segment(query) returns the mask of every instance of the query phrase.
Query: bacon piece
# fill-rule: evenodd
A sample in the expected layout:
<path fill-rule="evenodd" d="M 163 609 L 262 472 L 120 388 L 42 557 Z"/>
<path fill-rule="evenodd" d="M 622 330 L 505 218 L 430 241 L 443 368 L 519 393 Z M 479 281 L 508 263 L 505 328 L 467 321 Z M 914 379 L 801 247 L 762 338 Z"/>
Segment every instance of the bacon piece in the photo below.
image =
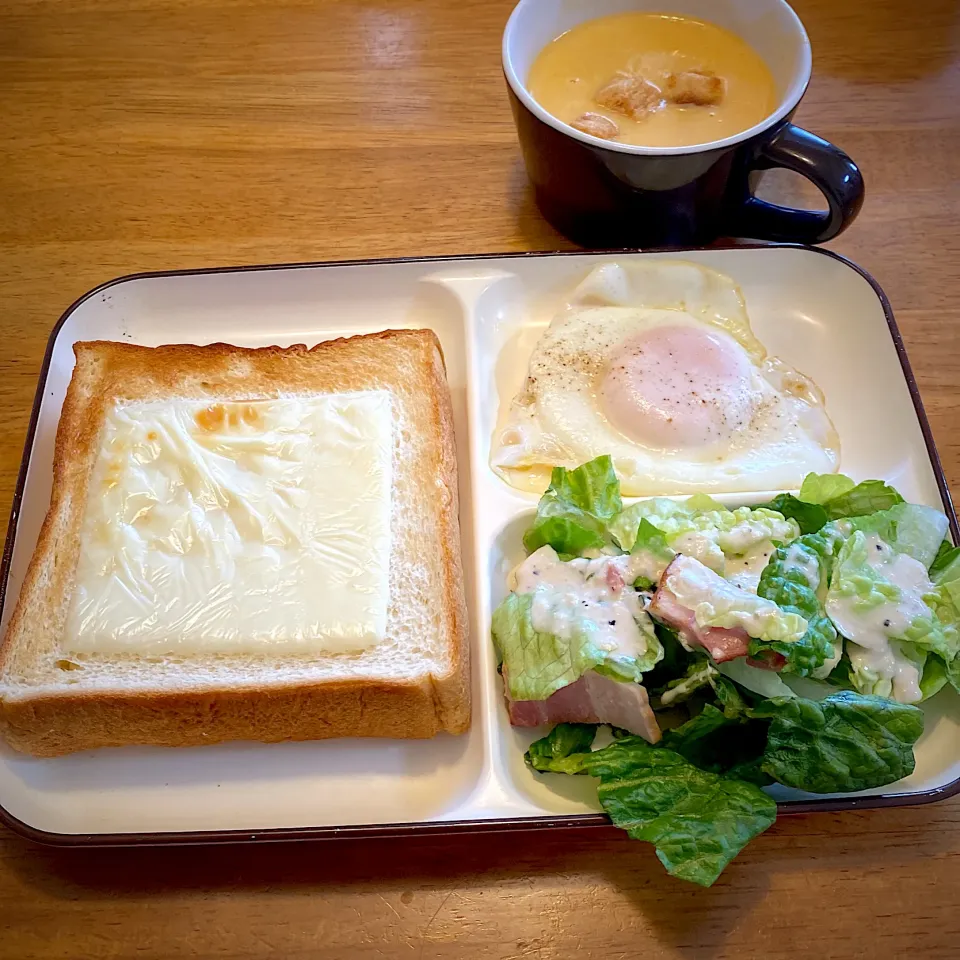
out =
<path fill-rule="evenodd" d="M 622 590 L 625 585 L 625 581 L 621 569 L 613 563 L 606 564 L 604 575 L 605 582 L 615 596 Z"/>
<path fill-rule="evenodd" d="M 593 136 L 605 139 L 616 139 L 620 133 L 619 126 L 611 119 L 601 114 L 590 112 L 586 112 L 571 122 L 571 126 L 580 131 Z"/>
<path fill-rule="evenodd" d="M 641 120 L 660 106 L 662 99 L 662 93 L 659 87 L 642 77 L 630 74 L 619 74 L 598 91 L 594 99 L 600 105 L 635 120 Z"/>
<path fill-rule="evenodd" d="M 656 718 L 650 706 L 646 691 L 642 685 L 630 682 L 620 682 L 601 675 L 592 670 L 586 672 L 581 678 L 557 691 L 545 700 L 512 701 L 506 693 L 510 721 L 513 726 L 531 727 L 549 723 L 608 723 L 640 736 L 652 743 L 658 742 L 661 734 Z"/>
<path fill-rule="evenodd" d="M 725 90 L 725 85 L 723 79 L 712 74 L 695 71 L 687 71 L 676 74 L 671 74 L 666 78 L 663 91 L 667 99 L 677 104 L 691 104 L 703 106 L 717 104 L 722 100 Z"/>
<path fill-rule="evenodd" d="M 661 576 L 656 592 L 648 608 L 650 613 L 677 631 L 688 647 L 699 646 L 706 650 L 715 661 L 719 663 L 745 656 L 749 653 L 749 636 L 743 628 L 702 627 L 697 624 L 694 612 L 680 603 L 667 585 L 667 578 L 673 565 L 677 562 L 679 556 L 672 561 Z"/>

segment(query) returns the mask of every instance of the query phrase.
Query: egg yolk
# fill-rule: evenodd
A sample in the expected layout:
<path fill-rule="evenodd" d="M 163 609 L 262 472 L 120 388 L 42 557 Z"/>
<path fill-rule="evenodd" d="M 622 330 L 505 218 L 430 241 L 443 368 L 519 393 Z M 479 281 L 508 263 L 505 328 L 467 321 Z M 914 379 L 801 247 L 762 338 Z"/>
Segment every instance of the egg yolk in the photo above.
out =
<path fill-rule="evenodd" d="M 726 440 L 749 425 L 754 404 L 751 386 L 753 368 L 750 360 L 738 343 L 722 332 L 680 325 L 656 327 L 623 341 L 603 374 L 598 391 L 601 407 L 611 424 L 632 440 L 650 446 L 665 448 L 692 448 L 710 446 Z"/>

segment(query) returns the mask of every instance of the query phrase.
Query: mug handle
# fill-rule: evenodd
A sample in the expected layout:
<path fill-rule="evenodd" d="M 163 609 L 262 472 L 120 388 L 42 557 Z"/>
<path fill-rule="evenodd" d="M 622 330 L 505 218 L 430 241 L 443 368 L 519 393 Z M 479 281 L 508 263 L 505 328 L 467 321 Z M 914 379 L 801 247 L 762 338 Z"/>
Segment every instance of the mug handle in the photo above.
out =
<path fill-rule="evenodd" d="M 736 215 L 736 231 L 733 235 L 783 242 L 822 243 L 838 235 L 857 215 L 864 200 L 864 182 L 859 169 L 847 154 L 831 143 L 791 123 L 786 123 L 772 139 L 760 144 L 754 158 L 748 165 L 747 173 L 781 167 L 796 172 L 809 180 L 823 193 L 828 205 L 828 211 L 813 211 L 780 206 L 757 198 L 746 188 L 747 195 Z"/>

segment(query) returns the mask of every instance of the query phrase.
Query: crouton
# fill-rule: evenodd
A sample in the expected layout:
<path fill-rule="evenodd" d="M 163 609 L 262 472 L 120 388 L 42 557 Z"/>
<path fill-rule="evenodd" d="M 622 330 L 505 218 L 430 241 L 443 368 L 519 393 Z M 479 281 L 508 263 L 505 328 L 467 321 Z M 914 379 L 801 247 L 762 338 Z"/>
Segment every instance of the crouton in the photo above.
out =
<path fill-rule="evenodd" d="M 693 71 L 687 71 L 669 75 L 664 84 L 664 93 L 667 99 L 676 104 L 715 105 L 722 100 L 725 90 L 725 85 L 723 79 L 712 74 Z"/>
<path fill-rule="evenodd" d="M 599 90 L 594 99 L 600 105 L 635 120 L 639 120 L 660 107 L 663 99 L 661 89 L 645 78 L 630 74 L 620 73 Z"/>
<path fill-rule="evenodd" d="M 580 131 L 593 136 L 605 139 L 615 139 L 620 133 L 618 125 L 611 119 L 601 114 L 590 112 L 586 112 L 572 122 L 571 126 Z"/>

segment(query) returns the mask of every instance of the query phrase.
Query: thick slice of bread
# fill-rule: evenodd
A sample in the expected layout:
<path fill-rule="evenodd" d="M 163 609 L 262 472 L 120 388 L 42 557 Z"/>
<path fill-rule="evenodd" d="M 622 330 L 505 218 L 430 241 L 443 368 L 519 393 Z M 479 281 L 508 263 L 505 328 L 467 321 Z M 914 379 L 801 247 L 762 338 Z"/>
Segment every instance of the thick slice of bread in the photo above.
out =
<path fill-rule="evenodd" d="M 76 367 L 67 393 L 56 438 L 51 504 L 0 652 L 0 730 L 14 748 L 43 757 L 110 745 L 144 744 L 182 746 L 230 740 L 282 741 L 351 736 L 413 738 L 466 731 L 470 723 L 469 658 L 459 539 L 456 461 L 450 399 L 439 343 L 430 330 L 401 330 L 324 342 L 315 347 L 245 349 L 223 344 L 144 347 L 108 342 L 76 343 Z M 372 390 L 391 391 L 394 441 L 391 510 L 390 596 L 385 640 L 362 653 L 288 656 L 250 655 L 144 656 L 140 654 L 63 656 L 60 647 L 74 586 L 88 486 L 98 453 L 105 413 L 115 400 L 209 399 L 252 400 Z"/>

